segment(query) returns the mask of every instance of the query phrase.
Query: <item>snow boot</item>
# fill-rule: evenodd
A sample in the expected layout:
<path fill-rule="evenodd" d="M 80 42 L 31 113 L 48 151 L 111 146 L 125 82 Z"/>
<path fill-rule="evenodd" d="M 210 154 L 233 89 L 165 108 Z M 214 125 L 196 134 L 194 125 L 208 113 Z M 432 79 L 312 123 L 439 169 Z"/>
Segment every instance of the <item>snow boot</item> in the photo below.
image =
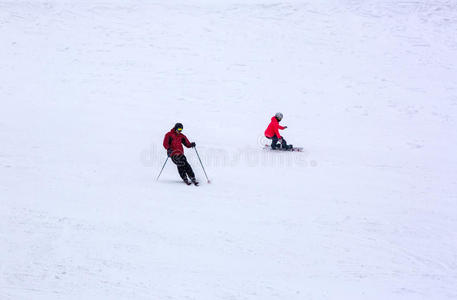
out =
<path fill-rule="evenodd" d="M 272 144 L 271 146 L 272 150 L 280 150 L 281 148 L 281 144 L 279 143 L 275 144 Z"/>

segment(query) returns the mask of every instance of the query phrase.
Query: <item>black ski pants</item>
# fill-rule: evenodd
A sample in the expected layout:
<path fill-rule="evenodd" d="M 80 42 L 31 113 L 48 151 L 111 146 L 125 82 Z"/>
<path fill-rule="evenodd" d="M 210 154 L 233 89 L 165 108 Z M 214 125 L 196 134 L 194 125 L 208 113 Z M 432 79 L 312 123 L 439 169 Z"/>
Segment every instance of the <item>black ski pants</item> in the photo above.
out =
<path fill-rule="evenodd" d="M 279 145 L 278 144 L 279 138 L 275 135 L 271 138 L 272 140 L 271 148 L 273 149 L 277 149 Z M 281 143 L 283 148 L 285 149 L 287 148 L 287 144 L 286 140 L 282 137 L 282 143 Z"/>
<path fill-rule="evenodd" d="M 180 155 L 175 155 L 171 156 L 172 160 L 177 166 L 178 172 L 180 176 L 183 180 L 186 180 L 188 175 L 191 180 L 195 179 L 195 175 L 192 169 L 192 168 L 188 162 L 186 156 L 182 154 L 178 154 Z"/>

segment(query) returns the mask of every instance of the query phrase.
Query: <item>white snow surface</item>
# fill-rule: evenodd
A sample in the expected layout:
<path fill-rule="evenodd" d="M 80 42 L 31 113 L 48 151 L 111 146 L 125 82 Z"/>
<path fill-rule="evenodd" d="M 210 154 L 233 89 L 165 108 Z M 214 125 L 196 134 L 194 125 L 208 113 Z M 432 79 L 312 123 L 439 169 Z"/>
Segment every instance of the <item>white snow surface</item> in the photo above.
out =
<path fill-rule="evenodd" d="M 85 1 L 0 1 L 0 299 L 287 299 L 457 299 L 457 3 L 453 1 L 334 0 L 324 1 L 241 0 Z M 196 144 L 212 183 L 208 184 L 193 148 L 185 151 L 202 185 L 198 187 L 181 184 L 174 164 L 168 162 L 159 181 L 155 181 L 166 157 L 161 140 L 176 122 L 184 122 L 184 133 Z M 278 153 L 262 149 L 264 131 L 273 113 L 284 112 L 285 138 L 292 144 L 304 147 L 305 153 Z"/>

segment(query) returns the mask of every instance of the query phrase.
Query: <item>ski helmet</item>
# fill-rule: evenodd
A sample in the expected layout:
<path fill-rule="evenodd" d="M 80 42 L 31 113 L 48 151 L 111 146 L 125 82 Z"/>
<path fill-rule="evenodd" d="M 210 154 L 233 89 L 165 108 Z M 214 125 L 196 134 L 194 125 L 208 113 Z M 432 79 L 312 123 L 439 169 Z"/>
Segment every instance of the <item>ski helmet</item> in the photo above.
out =
<path fill-rule="evenodd" d="M 175 130 L 181 129 L 182 131 L 183 127 L 183 124 L 181 123 L 176 123 L 174 127 L 174 131 Z"/>
<path fill-rule="evenodd" d="M 282 120 L 283 116 L 283 114 L 279 112 L 275 114 L 275 116 L 279 121 Z"/>

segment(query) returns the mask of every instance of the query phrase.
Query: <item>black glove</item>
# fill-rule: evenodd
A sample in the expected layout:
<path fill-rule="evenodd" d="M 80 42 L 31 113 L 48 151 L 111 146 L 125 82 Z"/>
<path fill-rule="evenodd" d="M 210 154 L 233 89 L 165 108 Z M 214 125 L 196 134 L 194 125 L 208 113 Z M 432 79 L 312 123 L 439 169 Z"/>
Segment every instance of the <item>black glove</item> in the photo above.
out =
<path fill-rule="evenodd" d="M 287 129 L 289 127 L 285 126 L 284 125 L 284 129 Z"/>
<path fill-rule="evenodd" d="M 190 145 L 192 148 L 196 146 L 196 144 L 197 143 L 193 142 L 191 143 L 190 144 Z"/>
<path fill-rule="evenodd" d="M 171 157 L 173 150 L 171 149 L 167 149 L 167 153 L 168 157 Z"/>

